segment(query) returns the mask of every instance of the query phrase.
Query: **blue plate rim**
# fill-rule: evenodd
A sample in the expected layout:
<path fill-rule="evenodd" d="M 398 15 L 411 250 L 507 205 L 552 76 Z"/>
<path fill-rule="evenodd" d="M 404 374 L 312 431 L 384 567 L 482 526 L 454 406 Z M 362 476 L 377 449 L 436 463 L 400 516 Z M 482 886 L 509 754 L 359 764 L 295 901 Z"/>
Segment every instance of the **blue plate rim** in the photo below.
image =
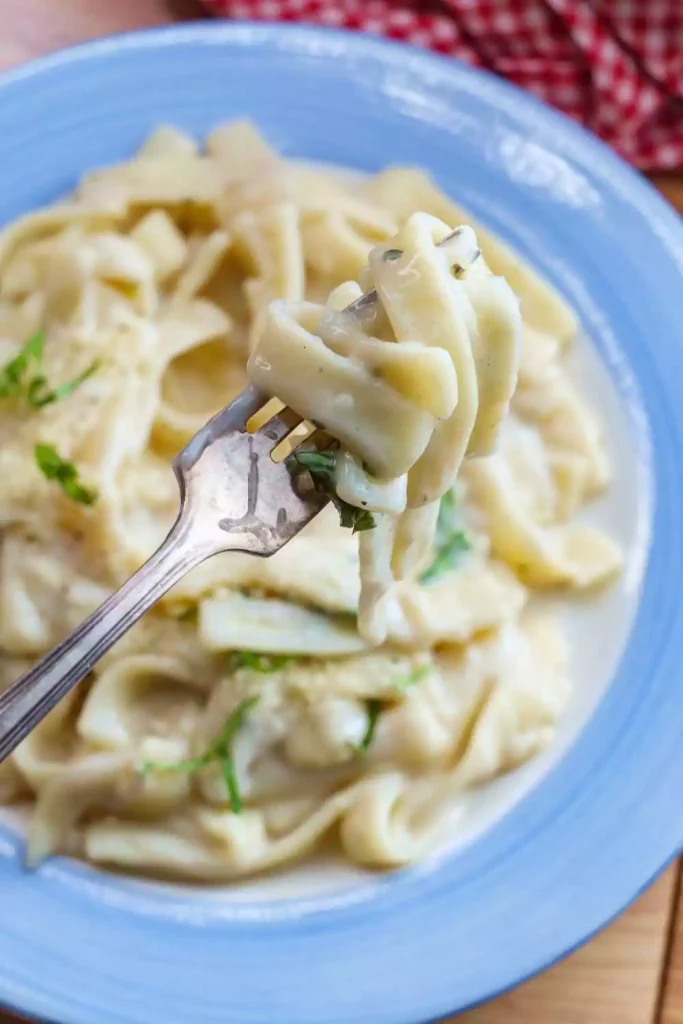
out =
<path fill-rule="evenodd" d="M 256 38 L 263 44 L 276 37 L 302 40 L 314 38 L 343 40 L 343 48 L 364 49 L 369 55 L 392 52 L 406 54 L 405 45 L 356 36 L 333 29 L 318 29 L 296 26 L 265 26 L 261 23 L 240 22 L 227 25 L 177 26 L 124 34 L 78 45 L 32 62 L 0 77 L 0 95 L 8 87 L 55 68 L 124 49 L 154 49 L 157 44 L 169 46 L 200 42 L 223 45 L 239 38 L 239 34 L 246 32 L 252 41 Z M 575 136 L 581 156 L 593 152 L 599 163 L 609 169 L 609 173 L 601 176 L 613 186 L 619 185 L 626 199 L 642 196 L 643 204 L 657 221 L 659 240 L 669 251 L 670 257 L 679 264 L 678 273 L 681 277 L 683 231 L 674 213 L 649 184 L 596 139 L 591 138 L 576 124 L 544 106 L 540 101 L 520 93 L 514 87 L 479 71 L 409 46 L 410 62 L 423 66 L 440 66 L 441 73 L 448 77 L 459 76 L 472 80 L 490 79 L 487 90 L 492 96 L 507 95 L 515 107 L 535 110 L 537 116 L 558 125 L 559 136 Z M 590 932 L 577 939 L 576 946 L 582 943 L 609 920 L 609 915 Z M 669 855 L 655 867 L 653 875 L 657 874 L 675 853 L 669 850 Z M 510 986 L 506 985 L 480 996 L 482 1001 Z M 553 958 L 535 966 L 534 973 L 558 957 Z M 683 828 L 677 832 L 676 847 L 681 845 Z M 627 903 L 634 899 L 644 887 L 641 882 L 641 887 L 627 899 Z M 576 947 L 567 947 L 558 956 L 564 956 Z M 17 1005 L 16 1009 L 23 1013 L 30 1008 Z M 525 975 L 515 979 L 511 984 L 524 980 Z M 619 913 L 625 903 L 611 915 Z"/>

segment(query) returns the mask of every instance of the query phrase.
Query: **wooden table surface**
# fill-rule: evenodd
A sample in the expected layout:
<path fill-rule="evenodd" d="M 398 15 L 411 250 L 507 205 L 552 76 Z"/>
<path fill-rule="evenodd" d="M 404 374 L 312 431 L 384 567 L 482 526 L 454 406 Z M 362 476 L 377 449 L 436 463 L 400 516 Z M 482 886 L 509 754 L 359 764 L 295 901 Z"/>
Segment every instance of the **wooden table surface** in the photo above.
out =
<path fill-rule="evenodd" d="M 616 923 L 573 956 L 522 987 L 485 1006 L 460 1016 L 457 1024 L 683 1024 L 683 903 L 679 865 L 669 869 Z M 0 0 L 0 68 L 8 67 L 32 57 L 78 41 L 136 28 L 203 16 L 195 0 Z M 654 182 L 673 204 L 683 213 L 683 174 L 656 176 Z M 0 1024 L 18 1024 L 18 1018 L 0 1012 Z"/>

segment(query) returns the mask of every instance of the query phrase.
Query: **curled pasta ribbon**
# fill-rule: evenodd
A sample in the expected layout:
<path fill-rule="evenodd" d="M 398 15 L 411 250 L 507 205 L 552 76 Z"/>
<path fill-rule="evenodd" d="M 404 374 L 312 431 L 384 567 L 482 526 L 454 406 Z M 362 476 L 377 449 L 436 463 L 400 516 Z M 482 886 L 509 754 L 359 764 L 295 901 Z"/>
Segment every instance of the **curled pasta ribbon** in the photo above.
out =
<path fill-rule="evenodd" d="M 77 829 L 82 818 L 92 808 L 116 810 L 122 806 L 128 791 L 136 786 L 132 765 L 122 756 L 109 753 L 92 753 L 67 764 L 46 781 L 38 792 L 35 810 L 29 829 L 26 856 L 29 865 L 36 865 L 53 851 L 71 852 L 78 844 Z"/>
<path fill-rule="evenodd" d="M 337 492 L 346 502 L 375 512 L 375 528 L 360 535 L 361 593 L 359 607 L 359 629 L 367 642 L 378 644 L 387 639 L 393 621 L 400 623 L 407 616 L 393 592 L 395 582 L 416 572 L 432 545 L 440 497 L 452 487 L 465 456 L 490 454 L 516 386 L 521 330 L 519 304 L 507 283 L 489 272 L 471 228 L 461 227 L 454 231 L 435 217 L 418 213 L 410 217 L 392 240 L 374 247 L 361 280 L 377 289 L 378 309 L 373 322 L 379 336 L 372 336 L 350 315 L 340 310 L 342 302 L 359 294 L 353 286 L 343 285 L 334 292 L 327 307 L 306 303 L 275 303 L 270 309 L 247 369 L 254 382 L 330 432 L 344 447 L 337 461 Z"/>
<path fill-rule="evenodd" d="M 577 501 L 567 488 L 576 491 L 578 484 L 565 472 L 558 474 L 539 435 L 527 426 L 511 419 L 504 432 L 500 451 L 489 459 L 467 465 L 467 478 L 473 495 L 484 512 L 493 554 L 511 567 L 523 580 L 536 587 L 563 584 L 580 590 L 602 584 L 619 570 L 622 559 L 619 548 L 609 537 L 587 524 L 564 521 L 565 509 Z"/>

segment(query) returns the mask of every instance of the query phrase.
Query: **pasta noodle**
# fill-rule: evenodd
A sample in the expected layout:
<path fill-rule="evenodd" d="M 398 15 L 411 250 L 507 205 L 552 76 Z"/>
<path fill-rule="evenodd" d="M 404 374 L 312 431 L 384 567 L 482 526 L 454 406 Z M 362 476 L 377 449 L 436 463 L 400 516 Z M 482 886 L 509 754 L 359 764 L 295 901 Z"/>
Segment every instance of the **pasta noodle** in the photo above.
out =
<path fill-rule="evenodd" d="M 374 284 L 381 315 L 390 326 L 392 337 L 386 341 L 366 334 L 357 316 L 309 304 L 273 303 L 260 329 L 247 369 L 253 381 L 341 440 L 344 446 L 335 462 L 333 487 L 350 505 L 373 513 L 374 528 L 360 537 L 361 581 L 358 630 L 368 642 L 378 644 L 388 640 L 391 619 L 403 620 L 402 635 L 405 640 L 412 632 L 394 586 L 397 568 L 399 579 L 420 568 L 435 531 L 439 500 L 452 488 L 465 455 L 490 455 L 516 386 L 521 323 L 517 300 L 504 280 L 489 273 L 470 227 L 451 228 L 435 218 L 416 212 L 390 241 L 371 250 L 365 279 Z M 393 505 L 387 509 L 387 494 L 391 493 Z M 338 484 L 336 466 L 342 467 Z"/>
<path fill-rule="evenodd" d="M 219 555 L 190 573 L 107 654 L 88 677 L 0 766 L 0 802 L 31 800 L 28 861 L 60 852 L 129 871 L 218 883 L 282 865 L 311 853 L 332 827 L 348 860 L 373 867 L 394 867 L 421 859 L 440 838 L 457 796 L 515 768 L 548 747 L 570 694 L 564 640 L 555 618 L 539 612 L 529 597 L 552 587 L 574 593 L 605 583 L 620 567 L 614 541 L 580 522 L 580 510 L 609 484 L 609 466 L 598 422 L 567 376 L 564 360 L 577 323 L 563 300 L 510 250 L 480 228 L 418 170 L 393 168 L 365 181 L 283 159 L 245 122 L 214 129 L 203 148 L 175 128 L 158 128 L 134 158 L 87 174 L 71 197 L 8 225 L 0 236 L 0 684 L 4 687 L 73 628 L 157 548 L 176 516 L 177 491 L 169 460 L 204 422 L 245 387 L 247 373 L 341 442 L 317 467 L 300 448 L 293 463 L 297 486 L 316 478 L 335 498 L 300 535 L 269 560 L 238 554 Z M 379 295 L 371 324 L 353 319 L 342 310 L 373 286 Z M 360 532 L 341 527 L 340 511 Z"/>

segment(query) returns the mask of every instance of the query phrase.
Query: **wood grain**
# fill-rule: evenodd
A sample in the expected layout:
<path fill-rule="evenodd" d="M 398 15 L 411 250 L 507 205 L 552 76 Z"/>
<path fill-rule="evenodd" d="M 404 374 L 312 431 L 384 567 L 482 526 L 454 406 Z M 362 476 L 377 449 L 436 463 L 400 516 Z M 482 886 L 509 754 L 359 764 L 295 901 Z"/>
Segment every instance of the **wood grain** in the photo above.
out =
<path fill-rule="evenodd" d="M 672 913 L 673 924 L 671 948 L 669 954 L 667 967 L 664 975 L 661 998 L 661 1014 L 656 1024 L 683 1024 L 683 892 L 679 887 Z"/>
<path fill-rule="evenodd" d="M 674 899 L 678 869 L 670 869 L 618 922 L 571 957 L 529 983 L 487 1005 L 459 1016 L 456 1024 L 683 1024 L 683 901 Z M 201 17 L 201 8 L 195 0 L 5 0 L 0 0 L 0 68 L 8 67 L 35 56 L 83 40 L 141 27 L 165 24 L 176 20 Z M 683 175 L 661 175 L 652 180 L 678 209 L 683 211 Z M 19 1024 L 19 1018 L 0 1011 L 0 1024 Z M 667 967 L 670 940 L 672 936 L 671 957 Z"/>
<path fill-rule="evenodd" d="M 651 174 L 650 179 L 657 188 L 679 212 L 683 213 L 683 173 L 674 174 L 670 173 Z"/>

